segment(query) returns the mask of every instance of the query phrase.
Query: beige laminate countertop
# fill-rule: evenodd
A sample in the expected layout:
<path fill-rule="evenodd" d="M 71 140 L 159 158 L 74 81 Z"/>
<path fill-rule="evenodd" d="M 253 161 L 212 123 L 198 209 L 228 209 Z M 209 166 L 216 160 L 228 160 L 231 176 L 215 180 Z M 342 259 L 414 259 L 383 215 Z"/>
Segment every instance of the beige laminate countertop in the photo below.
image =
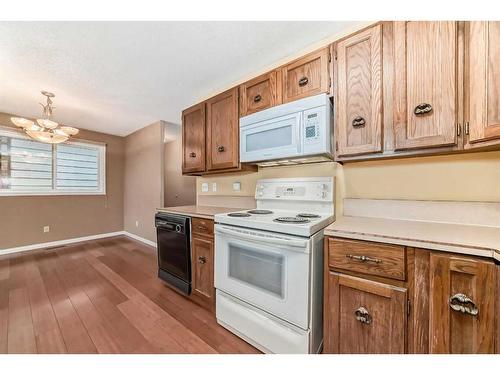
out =
<path fill-rule="evenodd" d="M 465 254 L 488 257 L 500 260 L 500 228 L 487 226 L 455 224 L 437 222 L 364 217 L 342 216 L 325 229 L 325 235 L 355 239 L 387 243 Z"/>
<path fill-rule="evenodd" d="M 192 205 L 190 206 L 182 206 L 170 207 L 158 208 L 157 211 L 171 213 L 176 214 L 180 214 L 192 217 L 195 217 L 207 219 L 213 219 L 216 214 L 226 213 L 244 210 L 239 208 L 218 207 L 212 206 L 206 206 Z"/>

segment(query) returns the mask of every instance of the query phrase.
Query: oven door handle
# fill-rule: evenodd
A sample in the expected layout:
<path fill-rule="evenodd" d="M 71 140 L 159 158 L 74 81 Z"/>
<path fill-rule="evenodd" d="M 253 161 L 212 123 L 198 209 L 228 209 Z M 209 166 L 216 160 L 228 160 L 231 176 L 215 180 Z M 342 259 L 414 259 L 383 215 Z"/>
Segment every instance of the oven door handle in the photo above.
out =
<path fill-rule="evenodd" d="M 301 248 L 305 253 L 307 248 L 308 242 L 307 240 L 302 241 L 298 240 L 294 240 L 284 239 L 272 237 L 253 235 L 249 234 L 236 230 L 226 228 L 216 227 L 216 233 L 225 234 L 247 240 L 261 243 L 279 245 L 284 247 Z"/>

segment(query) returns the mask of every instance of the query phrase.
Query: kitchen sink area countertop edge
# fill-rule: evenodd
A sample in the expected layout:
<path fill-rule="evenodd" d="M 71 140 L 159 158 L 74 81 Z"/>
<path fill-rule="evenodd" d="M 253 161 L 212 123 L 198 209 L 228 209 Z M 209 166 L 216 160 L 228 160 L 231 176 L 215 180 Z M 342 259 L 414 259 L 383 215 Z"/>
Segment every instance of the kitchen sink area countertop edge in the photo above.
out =
<path fill-rule="evenodd" d="M 241 208 L 233 208 L 225 207 L 209 206 L 193 205 L 184 206 L 164 207 L 156 209 L 159 212 L 163 212 L 188 216 L 193 217 L 208 219 L 214 219 L 214 215 L 219 214 L 232 212 L 244 210 Z"/>

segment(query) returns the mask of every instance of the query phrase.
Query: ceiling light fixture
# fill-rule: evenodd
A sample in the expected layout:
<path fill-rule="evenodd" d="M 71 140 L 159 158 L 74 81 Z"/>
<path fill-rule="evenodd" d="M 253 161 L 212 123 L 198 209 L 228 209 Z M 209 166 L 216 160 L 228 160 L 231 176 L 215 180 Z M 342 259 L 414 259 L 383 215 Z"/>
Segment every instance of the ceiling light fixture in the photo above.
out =
<path fill-rule="evenodd" d="M 51 98 L 56 97 L 53 93 L 45 91 L 40 91 L 47 99 L 46 104 L 39 103 L 43 108 L 43 112 L 44 118 L 36 120 L 36 123 L 28 119 L 17 117 L 11 117 L 11 121 L 17 126 L 24 129 L 25 133 L 32 138 L 40 142 L 53 144 L 65 142 L 72 136 L 76 135 L 80 131 L 76 128 L 67 126 L 61 126 L 56 122 L 50 119 L 54 111 L 53 103 Z"/>

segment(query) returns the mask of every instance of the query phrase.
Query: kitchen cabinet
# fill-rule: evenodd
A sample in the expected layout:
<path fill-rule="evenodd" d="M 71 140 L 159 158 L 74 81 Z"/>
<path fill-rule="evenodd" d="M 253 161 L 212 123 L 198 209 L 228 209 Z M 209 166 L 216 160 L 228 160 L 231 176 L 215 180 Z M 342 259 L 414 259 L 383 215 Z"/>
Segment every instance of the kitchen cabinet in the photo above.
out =
<path fill-rule="evenodd" d="M 207 170 L 210 171 L 238 168 L 239 164 L 239 128 L 238 105 L 238 88 L 233 88 L 214 97 L 206 101 L 207 111 L 207 140 L 206 144 L 207 150 Z"/>
<path fill-rule="evenodd" d="M 382 152 L 382 123 L 383 119 L 382 96 L 382 25 L 377 25 L 338 42 L 335 47 L 335 76 L 334 92 L 336 106 L 335 115 L 335 127 L 337 155 L 342 156 L 354 155 L 378 152 Z"/>
<path fill-rule="evenodd" d="M 214 275 L 214 241 L 213 232 L 214 224 L 213 220 L 192 218 L 192 239 L 191 243 L 192 251 L 192 291 L 191 298 L 196 302 L 211 311 L 215 311 L 215 298 Z"/>
<path fill-rule="evenodd" d="M 324 353 L 500 353 L 500 267 L 492 260 L 479 257 L 366 241 L 327 237 L 325 243 L 324 298 Z"/>
<path fill-rule="evenodd" d="M 240 117 L 244 116 L 278 105 L 282 103 L 282 90 L 281 71 L 277 70 L 262 75 L 242 84 L 239 89 L 240 93 Z"/>
<path fill-rule="evenodd" d="M 401 288 L 352 276 L 329 272 L 328 281 L 328 298 L 326 306 L 326 322 L 324 336 L 325 343 L 324 348 L 324 353 L 356 354 L 385 353 L 404 353 L 405 351 L 407 293 L 405 288 Z"/>
<path fill-rule="evenodd" d="M 491 261 L 447 254 L 431 253 L 430 258 L 430 336 L 430 353 L 439 353 L 456 354 L 465 353 L 493 353 L 495 342 L 495 289 L 495 264 Z"/>
<path fill-rule="evenodd" d="M 395 137 L 395 149 L 399 150 L 403 149 L 422 148 L 451 145 L 456 144 L 457 102 L 457 22 L 449 21 L 430 22 L 424 21 L 399 21 L 394 23 L 394 39 L 395 109 L 394 121 Z"/>
<path fill-rule="evenodd" d="M 185 173 L 205 172 L 205 103 L 200 103 L 182 112 L 183 149 L 183 157 L 182 172 Z"/>
<path fill-rule="evenodd" d="M 471 148 L 484 145 L 500 144 L 500 67 L 498 63 L 500 59 L 500 22 L 486 21 L 473 21 L 466 24 L 466 40 L 468 52 L 466 56 L 466 98 L 466 131 L 468 138 L 467 148 Z"/>
<path fill-rule="evenodd" d="M 309 54 L 294 61 L 281 68 L 283 83 L 283 102 L 285 103 L 300 99 L 305 97 L 329 92 L 331 86 L 329 65 L 330 61 L 330 46 Z"/>

